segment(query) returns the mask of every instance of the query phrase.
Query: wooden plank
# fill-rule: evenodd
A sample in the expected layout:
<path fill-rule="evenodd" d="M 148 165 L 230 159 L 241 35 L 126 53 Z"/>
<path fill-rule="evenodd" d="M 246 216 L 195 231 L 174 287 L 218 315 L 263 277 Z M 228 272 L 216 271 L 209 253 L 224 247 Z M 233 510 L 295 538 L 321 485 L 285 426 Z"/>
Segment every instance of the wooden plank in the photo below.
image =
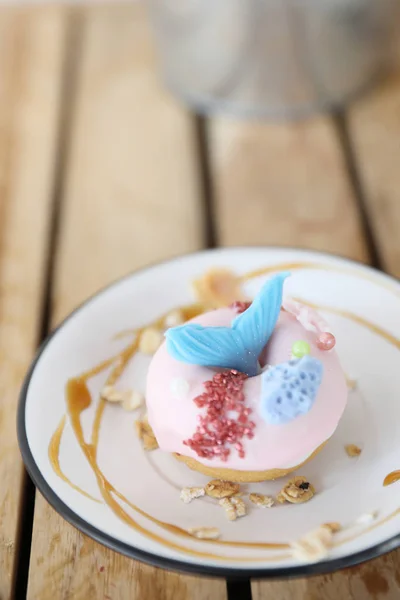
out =
<path fill-rule="evenodd" d="M 263 244 L 313 248 L 341 254 L 362 260 L 367 260 L 366 248 L 362 239 L 356 208 L 332 124 L 325 118 L 316 119 L 289 125 L 274 125 L 263 123 L 245 123 L 222 119 L 212 121 L 210 127 L 210 140 L 214 178 L 218 239 L 222 245 Z"/>
<path fill-rule="evenodd" d="M 397 600 L 400 596 L 400 576 L 399 553 L 395 552 L 386 556 L 359 566 L 329 575 L 283 582 L 252 582 L 253 600 L 267 600 L 271 598 L 275 600 L 388 600 Z"/>
<path fill-rule="evenodd" d="M 400 276 L 400 180 L 399 167 L 400 145 L 400 70 L 373 92 L 353 105 L 348 116 L 350 134 L 363 188 L 366 206 L 370 219 L 371 226 L 378 250 L 386 270 L 398 277 Z"/>
<path fill-rule="evenodd" d="M 22 381 L 35 348 L 39 334 L 49 221 L 53 187 L 54 153 L 57 138 L 60 83 L 59 75 L 64 55 L 64 18 L 61 9 L 51 8 L 33 10 L 0 8 L 0 290 L 0 354 L 1 358 L 0 389 L 0 599 L 11 599 L 19 548 L 18 534 L 23 488 L 24 473 L 16 439 L 15 427 L 17 400 Z"/>
<path fill-rule="evenodd" d="M 271 244 L 306 247 L 338 253 L 354 259 L 368 261 L 368 254 L 362 234 L 357 207 L 348 180 L 340 146 L 332 124 L 328 118 L 317 118 L 306 122 L 287 125 L 253 124 L 216 119 L 210 123 L 210 138 L 218 230 L 221 244 Z M 311 600 L 345 598 L 353 600 L 364 600 L 382 597 L 392 600 L 400 595 L 399 552 L 362 566 L 331 575 L 286 582 L 252 582 L 253 600 Z M 372 165 L 375 158 L 371 157 L 370 170 Z"/>
<path fill-rule="evenodd" d="M 84 298 L 115 278 L 147 263 L 175 254 L 200 248 L 203 240 L 193 147 L 191 120 L 159 90 L 154 71 L 147 24 L 140 6 L 97 8 L 87 13 L 84 22 L 76 103 L 71 130 L 71 144 L 68 162 L 55 279 L 54 302 L 54 323 L 58 322 Z M 92 600 L 110 598 L 117 600 L 187 600 L 225 600 L 225 583 L 168 573 L 143 565 L 106 549 L 79 533 L 54 512 L 39 495 L 35 510 L 28 598 L 34 600 L 49 600 L 54 598 Z"/>

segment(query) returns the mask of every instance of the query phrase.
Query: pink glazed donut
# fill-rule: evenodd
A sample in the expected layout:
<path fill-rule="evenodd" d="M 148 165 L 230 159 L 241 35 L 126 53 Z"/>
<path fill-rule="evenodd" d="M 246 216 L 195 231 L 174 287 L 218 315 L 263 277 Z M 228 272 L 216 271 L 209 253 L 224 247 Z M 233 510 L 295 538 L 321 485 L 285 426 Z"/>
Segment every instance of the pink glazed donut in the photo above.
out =
<path fill-rule="evenodd" d="M 198 452 L 195 445 L 188 444 L 188 440 L 193 440 L 206 409 L 196 399 L 204 394 L 207 384 L 221 369 L 183 362 L 173 357 L 164 342 L 153 357 L 148 373 L 147 384 L 147 396 L 148 418 L 161 450 L 172 453 L 191 468 L 215 478 L 241 482 L 255 482 L 280 477 L 296 469 L 315 455 L 333 434 L 345 409 L 348 395 L 346 380 L 336 352 L 332 347 L 334 340 L 325 323 L 314 310 L 289 300 L 281 310 L 272 334 L 259 357 L 261 369 L 267 365 L 269 369 L 291 360 L 293 344 L 299 340 L 309 343 L 311 357 L 319 360 L 323 370 L 323 375 L 310 411 L 284 423 L 272 423 L 265 419 L 261 406 L 263 371 L 242 381 L 243 404 L 248 410 L 252 425 L 251 432 L 230 450 L 228 455 L 220 455 L 218 450 L 211 456 Z M 235 308 L 224 308 L 205 313 L 189 322 L 206 327 L 230 327 L 237 314 Z M 231 413 L 229 418 L 238 420 L 238 413 Z"/>

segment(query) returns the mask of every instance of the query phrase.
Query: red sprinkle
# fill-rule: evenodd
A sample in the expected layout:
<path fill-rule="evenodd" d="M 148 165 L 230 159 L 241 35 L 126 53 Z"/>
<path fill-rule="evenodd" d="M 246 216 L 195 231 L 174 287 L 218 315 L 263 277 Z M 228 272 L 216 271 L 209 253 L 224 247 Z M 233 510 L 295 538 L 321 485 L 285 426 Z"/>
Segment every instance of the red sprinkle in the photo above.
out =
<path fill-rule="evenodd" d="M 210 459 L 218 455 L 223 462 L 227 461 L 231 451 L 230 445 L 234 445 L 240 458 L 244 458 L 245 454 L 242 441 L 245 438 L 252 439 L 255 423 L 249 420 L 251 409 L 245 406 L 243 388 L 244 382 L 247 378 L 246 374 L 233 370 L 215 373 L 213 379 L 205 382 L 204 386 L 206 391 L 193 400 L 198 407 L 206 407 L 206 415 L 198 415 L 197 419 L 199 423 L 193 436 L 182 443 L 188 446 L 200 457 Z M 238 413 L 238 418 L 231 418 L 230 411 Z"/>
<path fill-rule="evenodd" d="M 252 302 L 246 301 L 236 301 L 231 304 L 229 308 L 230 308 L 234 309 L 239 315 L 245 311 L 250 307 L 251 303 Z"/>

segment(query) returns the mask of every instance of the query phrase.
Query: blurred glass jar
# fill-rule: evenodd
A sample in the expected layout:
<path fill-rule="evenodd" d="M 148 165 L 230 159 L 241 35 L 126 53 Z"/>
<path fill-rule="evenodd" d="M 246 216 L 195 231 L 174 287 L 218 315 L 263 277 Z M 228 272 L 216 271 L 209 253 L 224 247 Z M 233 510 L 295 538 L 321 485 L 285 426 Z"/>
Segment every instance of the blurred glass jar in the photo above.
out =
<path fill-rule="evenodd" d="M 297 117 L 315 111 L 339 106 L 371 83 L 387 64 L 389 58 L 394 29 L 393 25 L 398 16 L 398 0 L 149 0 L 159 53 L 162 75 L 168 87 L 192 106 L 203 113 L 221 110 L 252 116 Z"/>

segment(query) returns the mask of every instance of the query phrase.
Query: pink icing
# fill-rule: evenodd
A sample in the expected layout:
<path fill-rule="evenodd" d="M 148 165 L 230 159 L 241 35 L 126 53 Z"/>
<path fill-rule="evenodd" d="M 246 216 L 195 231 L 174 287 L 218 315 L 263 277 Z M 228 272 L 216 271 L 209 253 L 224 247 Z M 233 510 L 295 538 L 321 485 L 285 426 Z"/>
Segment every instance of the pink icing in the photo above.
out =
<path fill-rule="evenodd" d="M 165 342 L 152 358 L 147 377 L 147 400 L 148 417 L 161 449 L 168 452 L 175 452 L 194 458 L 205 465 L 243 470 L 262 470 L 294 466 L 307 458 L 313 451 L 333 434 L 344 411 L 347 400 L 347 385 L 337 354 L 334 350 L 328 352 L 317 349 L 315 332 L 308 331 L 291 314 L 282 311 L 273 335 L 263 353 L 262 362 L 273 365 L 287 361 L 291 358 L 291 347 L 296 340 L 306 340 L 311 346 L 311 355 L 323 362 L 324 374 L 315 402 L 310 412 L 284 425 L 271 425 L 264 421 L 259 412 L 261 380 L 259 375 L 246 380 L 244 387 L 246 405 L 253 409 L 252 420 L 256 423 L 254 439 L 244 440 L 245 458 L 241 458 L 233 451 L 225 463 L 217 457 L 210 459 L 201 458 L 182 442 L 191 437 L 196 429 L 198 415 L 203 414 L 203 410 L 195 405 L 193 399 L 204 391 L 204 382 L 211 379 L 215 371 L 209 368 L 192 365 L 177 361 L 168 354 Z M 223 308 L 197 317 L 193 322 L 206 326 L 229 326 L 236 315 L 235 309 Z M 188 383 L 183 386 L 184 393 L 176 393 L 176 381 Z"/>

